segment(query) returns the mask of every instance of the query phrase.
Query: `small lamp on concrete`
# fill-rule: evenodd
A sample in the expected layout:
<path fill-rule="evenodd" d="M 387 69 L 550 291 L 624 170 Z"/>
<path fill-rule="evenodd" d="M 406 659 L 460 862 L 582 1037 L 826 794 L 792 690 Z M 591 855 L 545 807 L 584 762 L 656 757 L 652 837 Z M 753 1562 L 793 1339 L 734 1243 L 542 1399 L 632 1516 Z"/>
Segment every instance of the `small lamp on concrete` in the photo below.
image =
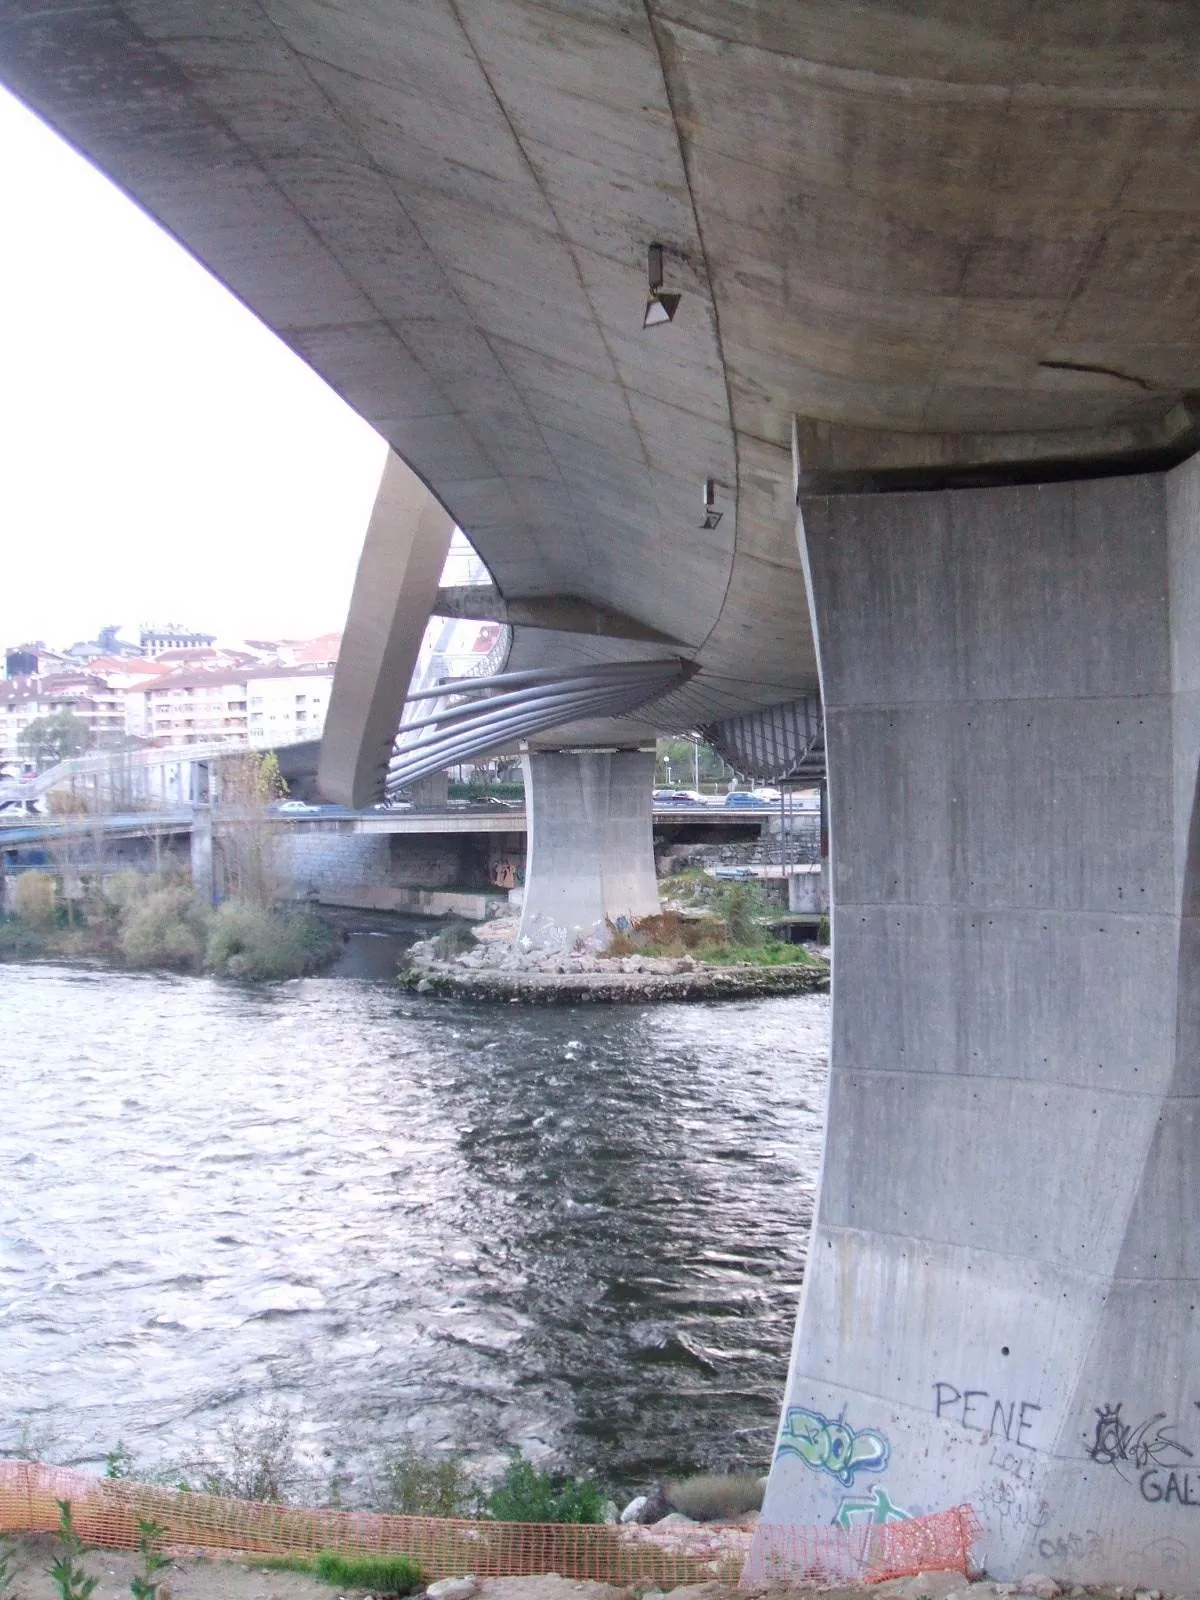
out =
<path fill-rule="evenodd" d="M 668 293 L 663 290 L 663 246 L 659 243 L 652 243 L 648 251 L 648 276 L 649 290 L 643 320 L 643 329 L 672 323 L 682 297 L 680 293 Z"/>
<path fill-rule="evenodd" d="M 716 506 L 715 499 L 715 484 L 713 478 L 705 479 L 704 492 L 704 517 L 701 525 L 702 529 L 708 530 L 715 529 L 721 521 L 723 514 Z"/>

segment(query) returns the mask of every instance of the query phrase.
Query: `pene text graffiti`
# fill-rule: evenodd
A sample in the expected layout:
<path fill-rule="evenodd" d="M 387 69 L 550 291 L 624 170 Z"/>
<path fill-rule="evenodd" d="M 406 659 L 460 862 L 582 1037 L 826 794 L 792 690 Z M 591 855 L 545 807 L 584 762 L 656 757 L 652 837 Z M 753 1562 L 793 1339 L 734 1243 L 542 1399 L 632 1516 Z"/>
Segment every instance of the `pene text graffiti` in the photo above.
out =
<path fill-rule="evenodd" d="M 960 1389 L 948 1382 L 939 1381 L 934 1383 L 935 1417 L 950 1420 L 962 1427 L 1024 1447 L 1032 1447 L 1032 1442 L 1027 1436 L 1032 1430 L 1041 1406 L 1029 1401 L 1006 1401 L 983 1389 Z"/>
<path fill-rule="evenodd" d="M 890 1460 L 890 1446 L 886 1438 L 875 1429 L 856 1430 L 846 1423 L 844 1413 L 833 1420 L 808 1408 L 792 1406 L 787 1409 L 776 1456 L 794 1455 L 813 1471 L 826 1473 L 847 1488 L 852 1486 L 857 1473 L 861 1471 L 881 1472 Z"/>

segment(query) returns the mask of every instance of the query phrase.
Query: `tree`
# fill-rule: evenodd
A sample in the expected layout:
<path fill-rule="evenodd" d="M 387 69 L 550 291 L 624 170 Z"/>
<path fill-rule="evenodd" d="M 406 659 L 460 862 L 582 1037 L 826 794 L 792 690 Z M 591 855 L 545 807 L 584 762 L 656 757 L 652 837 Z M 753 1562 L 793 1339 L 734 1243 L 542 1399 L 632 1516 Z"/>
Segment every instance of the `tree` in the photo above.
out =
<path fill-rule="evenodd" d="M 226 893 L 268 911 L 279 897 L 278 830 L 270 811 L 271 804 L 288 793 L 275 754 L 244 751 L 235 756 L 222 759 L 219 766 L 220 824 L 218 836 Z"/>
<path fill-rule="evenodd" d="M 112 625 L 103 625 L 97 633 L 96 641 L 100 646 L 103 653 L 107 655 L 112 653 L 118 648 L 117 639 L 121 624 Z"/>
<path fill-rule="evenodd" d="M 61 761 L 74 758 L 84 753 L 94 742 L 92 731 L 87 723 L 68 709 L 49 716 L 40 717 L 31 722 L 20 736 L 19 743 L 23 756 L 40 771 Z"/>

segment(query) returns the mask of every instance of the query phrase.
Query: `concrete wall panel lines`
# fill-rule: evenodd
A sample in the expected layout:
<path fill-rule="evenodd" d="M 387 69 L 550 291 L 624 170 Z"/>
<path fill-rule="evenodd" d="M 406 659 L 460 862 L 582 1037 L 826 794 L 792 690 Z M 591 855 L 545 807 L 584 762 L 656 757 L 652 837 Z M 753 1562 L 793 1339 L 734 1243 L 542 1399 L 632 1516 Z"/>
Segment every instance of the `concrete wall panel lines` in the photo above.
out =
<path fill-rule="evenodd" d="M 831 678 L 826 704 L 833 709 L 864 704 L 1102 696 L 1126 698 L 1165 691 L 1169 681 L 1168 553 L 1162 476 L 1144 475 L 1084 482 L 945 493 L 806 499 L 802 517 L 818 562 L 823 612 L 830 621 L 854 618 L 853 627 L 831 629 L 825 666 Z"/>
<path fill-rule="evenodd" d="M 866 900 L 946 898 L 960 904 L 1004 903 L 1055 908 L 1166 911 L 1177 897 L 1172 829 L 1171 706 L 1166 696 L 1153 700 L 1036 700 L 899 707 L 889 711 L 825 710 L 829 764 L 843 776 L 831 789 L 832 835 L 877 839 L 885 848 L 834 855 L 835 898 Z"/>
<path fill-rule="evenodd" d="M 804 503 L 801 533 L 820 648 L 830 779 L 835 954 L 829 1111 L 820 1198 L 788 1391 L 764 1512 L 767 1521 L 834 1520 L 878 1487 L 903 1514 L 969 1499 L 986 1523 L 982 1557 L 998 1577 L 1038 1568 L 1079 1581 L 1133 1581 L 1177 1588 L 1200 1560 L 1200 1393 L 1193 1384 L 1200 1352 L 1200 838 L 1200 463 L 1171 473 L 1014 489 L 812 499 Z M 859 1453 L 847 1470 L 815 1447 L 834 1437 Z"/>

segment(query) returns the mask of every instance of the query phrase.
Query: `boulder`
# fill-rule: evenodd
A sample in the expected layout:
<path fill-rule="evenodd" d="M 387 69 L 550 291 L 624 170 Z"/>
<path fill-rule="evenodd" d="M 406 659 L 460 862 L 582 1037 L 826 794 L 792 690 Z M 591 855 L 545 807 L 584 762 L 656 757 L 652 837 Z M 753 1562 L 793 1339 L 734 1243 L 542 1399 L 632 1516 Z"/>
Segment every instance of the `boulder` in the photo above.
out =
<path fill-rule="evenodd" d="M 476 1579 L 472 1574 L 460 1577 L 452 1577 L 439 1580 L 428 1586 L 425 1592 L 429 1600 L 470 1600 L 475 1594 L 478 1586 Z"/>
<path fill-rule="evenodd" d="M 1018 1584 L 1018 1593 L 1036 1596 L 1038 1600 L 1056 1600 L 1063 1592 L 1061 1587 L 1055 1579 L 1045 1574 L 1032 1573 L 1022 1577 Z"/>
<path fill-rule="evenodd" d="M 644 1525 L 656 1524 L 670 1512 L 670 1504 L 662 1484 L 655 1484 L 646 1497 L 637 1520 Z"/>
<path fill-rule="evenodd" d="M 643 1520 L 641 1514 L 649 1499 L 648 1495 L 639 1495 L 629 1502 L 621 1512 L 619 1521 L 623 1524 L 639 1523 Z"/>

